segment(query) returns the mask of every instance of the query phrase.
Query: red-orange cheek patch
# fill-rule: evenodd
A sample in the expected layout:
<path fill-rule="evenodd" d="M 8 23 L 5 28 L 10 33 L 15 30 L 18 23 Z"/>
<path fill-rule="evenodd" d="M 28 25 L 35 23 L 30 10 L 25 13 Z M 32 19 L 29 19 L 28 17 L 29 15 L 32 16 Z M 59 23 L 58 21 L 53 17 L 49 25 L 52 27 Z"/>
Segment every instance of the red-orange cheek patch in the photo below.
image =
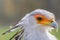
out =
<path fill-rule="evenodd" d="M 36 14 L 35 16 L 34 14 L 34 17 L 36 20 L 38 24 L 43 24 L 41 25 L 48 24 L 50 23 L 50 20 L 47 19 L 44 15 L 40 14 Z M 41 21 L 37 20 L 38 17 L 41 17 L 43 19 Z"/>

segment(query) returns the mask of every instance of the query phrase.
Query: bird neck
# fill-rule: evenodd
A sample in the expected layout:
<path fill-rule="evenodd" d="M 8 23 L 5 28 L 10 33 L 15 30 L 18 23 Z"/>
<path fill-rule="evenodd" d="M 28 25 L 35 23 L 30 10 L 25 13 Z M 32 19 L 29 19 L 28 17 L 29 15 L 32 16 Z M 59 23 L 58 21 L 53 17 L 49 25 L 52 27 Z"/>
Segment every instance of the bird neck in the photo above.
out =
<path fill-rule="evenodd" d="M 26 28 L 25 28 L 25 32 L 26 33 L 25 36 L 26 38 L 25 39 L 27 39 L 27 40 L 40 40 L 41 39 L 41 40 L 55 40 L 57 38 L 53 37 L 53 35 L 48 32 L 44 27 L 40 27 L 40 28 L 36 27 L 35 26 L 33 27 L 33 26 L 26 26 Z M 53 38 L 52 37 L 53 37 Z"/>
<path fill-rule="evenodd" d="M 27 34 L 26 39 L 29 40 L 41 40 L 39 39 L 45 40 L 49 40 L 48 36 L 50 35 L 47 36 L 48 32 L 47 30 L 46 32 L 46 30 L 42 28 L 43 29 L 35 28 L 28 28 L 30 29 L 26 30 L 26 36 Z"/>

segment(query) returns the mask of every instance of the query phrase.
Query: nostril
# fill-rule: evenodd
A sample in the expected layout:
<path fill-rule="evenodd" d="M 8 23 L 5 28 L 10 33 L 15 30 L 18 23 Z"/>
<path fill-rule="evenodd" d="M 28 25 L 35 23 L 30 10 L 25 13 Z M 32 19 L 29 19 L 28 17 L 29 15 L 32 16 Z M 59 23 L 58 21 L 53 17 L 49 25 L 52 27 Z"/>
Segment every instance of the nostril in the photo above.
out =
<path fill-rule="evenodd" d="M 51 23 L 53 22 L 52 20 Z"/>

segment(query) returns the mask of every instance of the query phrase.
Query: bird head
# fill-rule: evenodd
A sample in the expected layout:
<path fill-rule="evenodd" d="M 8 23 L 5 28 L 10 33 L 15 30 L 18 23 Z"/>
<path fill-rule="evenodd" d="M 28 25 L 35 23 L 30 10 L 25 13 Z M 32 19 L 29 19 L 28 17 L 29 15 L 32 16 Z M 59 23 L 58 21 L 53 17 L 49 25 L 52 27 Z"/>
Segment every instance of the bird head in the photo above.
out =
<path fill-rule="evenodd" d="M 55 15 L 52 13 L 48 11 L 42 9 L 38 9 L 36 10 L 35 10 L 31 12 L 30 13 L 29 18 L 28 16 L 29 20 L 29 23 L 33 26 L 35 26 L 39 28 L 49 29 L 49 28 L 53 29 L 57 29 L 58 27 L 58 25 L 56 21 L 55 20 Z"/>

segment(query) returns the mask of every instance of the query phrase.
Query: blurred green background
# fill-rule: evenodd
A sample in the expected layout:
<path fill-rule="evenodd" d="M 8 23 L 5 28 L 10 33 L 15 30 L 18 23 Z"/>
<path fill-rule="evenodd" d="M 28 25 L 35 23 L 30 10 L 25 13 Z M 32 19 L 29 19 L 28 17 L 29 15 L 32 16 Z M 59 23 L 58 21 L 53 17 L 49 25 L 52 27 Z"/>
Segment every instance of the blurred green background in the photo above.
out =
<path fill-rule="evenodd" d="M 9 33 L 7 34 L 2 36 L 1 34 L 10 28 L 8 27 L 14 25 L 24 16 L 24 15 L 36 9 L 40 9 L 39 8 L 47 10 L 54 13 L 56 16 L 56 20 L 58 23 L 60 27 L 60 0 L 0 0 L 0 40 L 10 40 L 8 39 L 14 35 L 15 32 L 16 34 L 16 31 L 12 32 L 13 33 Z M 57 32 L 53 31 L 52 34 L 56 35 L 56 37 L 60 40 L 60 28 L 59 26 L 59 31 Z"/>

